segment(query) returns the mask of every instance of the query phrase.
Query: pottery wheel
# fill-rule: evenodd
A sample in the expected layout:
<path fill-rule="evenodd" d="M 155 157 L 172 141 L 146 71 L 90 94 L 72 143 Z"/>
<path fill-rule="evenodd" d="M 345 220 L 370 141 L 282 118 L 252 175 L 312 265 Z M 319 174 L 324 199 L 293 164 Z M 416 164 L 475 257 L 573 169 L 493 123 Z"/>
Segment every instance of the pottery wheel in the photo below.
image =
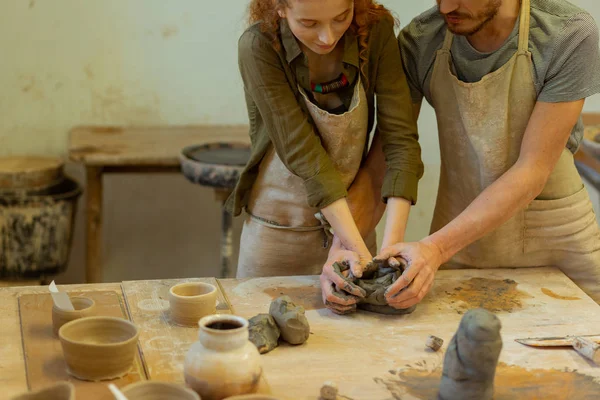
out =
<path fill-rule="evenodd" d="M 243 169 L 246 165 L 250 157 L 251 151 L 249 146 L 245 144 L 235 143 L 212 143 L 208 144 L 191 146 L 184 148 L 180 156 L 180 161 L 183 173 L 189 181 L 206 186 L 225 189 L 233 189 L 235 186 Z"/>

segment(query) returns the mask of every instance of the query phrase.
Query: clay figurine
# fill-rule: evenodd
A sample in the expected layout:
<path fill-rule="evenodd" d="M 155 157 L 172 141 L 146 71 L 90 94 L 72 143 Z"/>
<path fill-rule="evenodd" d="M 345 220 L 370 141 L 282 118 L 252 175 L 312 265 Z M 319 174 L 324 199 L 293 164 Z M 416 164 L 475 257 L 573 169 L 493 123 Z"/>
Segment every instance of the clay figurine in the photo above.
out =
<path fill-rule="evenodd" d="M 272 316 L 268 314 L 259 314 L 249 320 L 249 339 L 257 348 L 260 354 L 268 353 L 269 352 L 278 346 L 278 340 L 280 336 L 280 331 Z"/>
<path fill-rule="evenodd" d="M 303 343 L 308 339 L 310 332 L 310 327 L 305 315 L 304 307 L 295 305 L 289 296 L 281 296 L 271 303 L 269 312 L 275 321 L 280 330 L 282 339 L 293 345 L 298 345 Z"/>
<path fill-rule="evenodd" d="M 479 308 L 470 310 L 463 316 L 458 329 L 448 346 L 444 360 L 442 377 L 437 400 L 492 400 L 494 392 L 494 381 L 496 368 L 502 347 L 502 340 L 500 334 L 501 324 L 499 319 L 493 314 L 484 309 Z"/>

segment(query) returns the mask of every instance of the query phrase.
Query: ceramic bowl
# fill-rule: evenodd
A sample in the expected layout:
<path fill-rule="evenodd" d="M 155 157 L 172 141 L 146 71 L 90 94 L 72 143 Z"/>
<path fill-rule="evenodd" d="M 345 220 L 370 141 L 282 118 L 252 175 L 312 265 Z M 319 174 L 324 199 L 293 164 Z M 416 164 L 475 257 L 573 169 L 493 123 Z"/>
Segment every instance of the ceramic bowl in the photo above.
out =
<path fill-rule="evenodd" d="M 75 400 L 75 391 L 74 387 L 71 383 L 67 382 L 60 382 L 51 386 L 43 388 L 39 390 L 26 393 L 17 396 L 10 399 L 11 400 Z"/>
<path fill-rule="evenodd" d="M 66 323 L 79 318 L 94 316 L 96 312 L 96 305 L 93 299 L 81 296 L 77 296 L 70 299 L 75 309 L 74 311 L 61 309 L 54 305 L 52 311 L 52 317 L 53 331 L 55 336 L 58 337 L 58 330 Z"/>
<path fill-rule="evenodd" d="M 139 382 L 129 385 L 122 389 L 122 393 L 126 396 L 128 400 L 161 400 L 165 399 L 174 400 L 200 400 L 199 395 L 190 389 L 180 385 L 169 383 L 154 381 L 147 381 L 143 382 Z"/>
<path fill-rule="evenodd" d="M 186 282 L 174 286 L 170 288 L 169 292 L 170 314 L 172 322 L 178 325 L 198 327 L 198 322 L 201 318 L 216 313 L 217 290 L 214 285 L 201 282 Z"/>
<path fill-rule="evenodd" d="M 132 366 L 137 349 L 139 330 L 134 324 L 127 320 L 121 318 L 97 316 L 98 317 L 84 317 L 67 323 L 60 328 L 59 337 L 69 374 L 81 380 L 98 381 L 118 378 L 127 374 Z"/>

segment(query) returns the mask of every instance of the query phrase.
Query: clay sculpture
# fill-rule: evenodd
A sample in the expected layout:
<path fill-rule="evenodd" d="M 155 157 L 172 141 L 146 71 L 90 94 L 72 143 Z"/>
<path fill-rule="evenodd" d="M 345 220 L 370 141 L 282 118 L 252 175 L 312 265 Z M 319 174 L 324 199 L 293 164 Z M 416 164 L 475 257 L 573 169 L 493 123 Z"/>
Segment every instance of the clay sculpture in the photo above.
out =
<path fill-rule="evenodd" d="M 11 400 L 75 400 L 75 391 L 74 387 L 71 383 L 67 382 L 60 382 L 53 385 L 34 391 L 18 395 L 18 396 L 11 398 Z"/>
<path fill-rule="evenodd" d="M 131 384 L 122 389 L 122 393 L 126 396 L 128 400 L 160 400 L 164 399 L 175 400 L 201 400 L 197 393 L 186 387 L 172 383 L 153 381 L 144 381 Z"/>
<path fill-rule="evenodd" d="M 216 287 L 210 284 L 199 282 L 186 282 L 174 286 L 170 288 L 169 292 L 170 314 L 172 322 L 178 325 L 185 326 L 197 326 L 200 319 L 216 312 L 217 292 Z"/>
<path fill-rule="evenodd" d="M 272 316 L 268 314 L 259 314 L 249 320 L 249 339 L 257 348 L 260 354 L 268 353 L 276 347 L 278 346 L 278 342 L 280 335 L 280 330 Z"/>
<path fill-rule="evenodd" d="M 85 317 L 69 322 L 61 327 L 59 331 L 59 337 L 69 374 L 81 380 L 97 381 L 106 380 L 122 377 L 128 373 L 132 366 L 137 349 L 139 330 L 133 323 L 122 318 L 97 316 L 99 317 Z"/>
<path fill-rule="evenodd" d="M 402 274 L 405 264 L 400 263 L 392 265 L 387 262 L 375 261 L 368 265 L 361 278 L 348 277 L 345 273 L 351 267 L 346 263 L 336 263 L 333 265 L 334 271 L 344 278 L 348 283 L 348 287 L 334 289 L 334 294 L 341 297 L 346 298 L 349 296 L 349 287 L 358 288 L 363 293 L 363 297 L 360 297 L 356 307 L 366 311 L 383 314 L 399 315 L 412 313 L 415 309 L 416 305 L 406 309 L 396 309 L 388 305 L 385 296 L 386 289 L 394 283 Z M 355 312 L 355 309 L 351 309 L 347 313 Z"/>
<path fill-rule="evenodd" d="M 282 296 L 271 302 L 269 313 L 275 321 L 280 330 L 282 339 L 293 345 L 298 345 L 303 343 L 308 339 L 310 332 L 310 327 L 305 315 L 304 307 L 295 305 L 289 296 Z"/>
<path fill-rule="evenodd" d="M 502 340 L 500 334 L 501 324 L 499 319 L 493 314 L 484 309 L 471 309 L 463 316 L 458 329 L 448 346 L 443 365 L 443 372 L 437 400 L 492 400 L 494 392 L 494 380 L 496 368 L 502 347 Z"/>

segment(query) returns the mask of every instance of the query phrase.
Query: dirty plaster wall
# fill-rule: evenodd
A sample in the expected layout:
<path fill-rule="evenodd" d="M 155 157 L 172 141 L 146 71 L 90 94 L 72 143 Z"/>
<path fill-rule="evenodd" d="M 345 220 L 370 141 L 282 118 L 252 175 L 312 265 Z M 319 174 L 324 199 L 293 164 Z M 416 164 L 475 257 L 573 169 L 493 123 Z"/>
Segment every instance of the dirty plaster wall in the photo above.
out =
<path fill-rule="evenodd" d="M 23 154 L 48 154 L 62 156 L 66 154 L 68 131 L 75 124 L 153 124 L 246 123 L 247 119 L 237 65 L 236 41 L 244 27 L 245 0 L 208 1 L 202 0 L 112 0 L 94 1 L 62 0 L 3 0 L 0 4 L 0 46 L 3 50 L 0 67 L 0 155 Z M 217 275 L 220 214 L 211 190 L 190 184 L 178 175 L 105 175 L 104 218 L 104 281 L 194 276 L 212 276 Z M 420 202 L 411 212 L 407 240 L 417 240 L 427 233 L 437 190 L 439 155 L 435 122 L 432 110 L 425 104 L 419 123 L 426 172 L 419 189 Z M 62 283 L 83 281 L 85 203 L 80 202 L 70 269 L 57 280 Z M 419 13 L 432 5 L 432 1 L 384 0 L 399 17 L 403 26 Z M 588 9 L 600 21 L 600 7 L 595 0 L 581 0 L 575 2 Z M 66 170 L 83 184 L 84 180 L 82 168 L 69 164 Z M 586 111 L 600 111 L 600 99 L 596 97 L 587 102 Z M 234 223 L 236 241 L 242 227 L 238 218 Z"/>

